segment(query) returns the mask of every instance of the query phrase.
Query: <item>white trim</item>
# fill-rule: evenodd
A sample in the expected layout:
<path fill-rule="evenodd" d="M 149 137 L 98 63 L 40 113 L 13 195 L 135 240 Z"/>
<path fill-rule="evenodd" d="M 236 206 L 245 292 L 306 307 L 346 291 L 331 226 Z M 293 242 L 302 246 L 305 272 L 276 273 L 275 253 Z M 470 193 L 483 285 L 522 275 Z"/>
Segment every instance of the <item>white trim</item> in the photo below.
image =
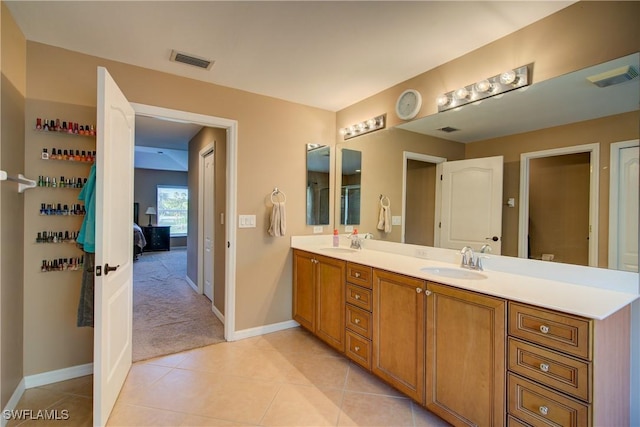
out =
<path fill-rule="evenodd" d="M 198 180 L 199 185 L 198 200 L 198 234 L 197 261 L 198 265 L 197 274 L 197 292 L 200 294 L 204 294 L 204 275 L 203 271 L 204 267 L 203 263 L 204 259 L 203 246 L 204 220 L 204 205 L 203 201 L 204 197 L 204 159 L 207 154 L 214 151 L 215 144 L 212 142 L 199 151 L 198 156 L 199 171 Z"/>
<path fill-rule="evenodd" d="M 224 316 L 215 305 L 212 304 L 212 311 L 215 316 L 224 324 Z"/>
<path fill-rule="evenodd" d="M 192 281 L 190 277 L 185 275 L 184 279 L 189 285 L 196 293 L 201 293 L 198 289 L 198 285 L 197 285 Z"/>
<path fill-rule="evenodd" d="M 415 160 L 427 163 L 439 164 L 447 161 L 446 158 L 417 153 L 413 152 L 403 151 L 403 164 L 402 187 L 402 214 L 401 237 L 401 243 L 405 243 L 406 223 L 406 215 L 407 207 L 406 209 L 407 173 L 407 160 Z M 436 180 L 436 205 L 435 207 L 436 213 L 434 228 L 439 221 L 440 201 L 438 197 L 439 193 L 439 188 L 438 184 L 439 180 Z M 434 236 L 438 234 L 439 233 L 435 233 Z"/>
<path fill-rule="evenodd" d="M 25 389 L 28 389 L 41 386 L 68 380 L 94 374 L 93 363 L 89 363 L 87 364 L 74 366 L 57 370 L 50 371 L 24 377 L 24 383 Z"/>
<path fill-rule="evenodd" d="M 242 330 L 236 332 L 234 336 L 235 340 L 245 339 L 288 329 L 298 327 L 299 323 L 293 320 L 286 321 L 252 328 Z"/>
<path fill-rule="evenodd" d="M 6 405 L 3 409 L 3 414 L 5 410 L 6 411 L 10 411 L 15 410 L 18 404 L 26 389 L 25 384 L 25 380 L 26 379 L 22 378 L 13 393 Z M 2 416 L 0 419 L 0 426 L 4 427 L 8 424 L 9 420 Z"/>
<path fill-rule="evenodd" d="M 225 311 L 224 334 L 227 341 L 235 341 L 236 260 L 236 222 L 237 200 L 237 161 L 238 139 L 238 122 L 234 120 L 188 112 L 141 104 L 131 103 L 136 115 L 153 117 L 199 124 L 206 126 L 226 129 L 227 133 L 226 150 L 227 154 L 226 171 L 226 201 L 225 224 L 226 240 L 228 246 L 225 267 Z"/>
<path fill-rule="evenodd" d="M 587 152 L 590 153 L 590 184 L 589 207 L 589 221 L 590 227 L 588 265 L 596 268 L 598 264 L 598 234 L 599 168 L 599 153 L 600 143 L 588 144 L 531 152 L 521 154 L 520 159 L 520 198 L 518 244 L 518 257 L 523 258 L 527 258 L 527 237 L 529 229 L 529 183 L 530 159 L 550 157 L 569 154 L 583 153 Z"/>
<path fill-rule="evenodd" d="M 616 142 L 610 145 L 610 174 L 609 205 L 609 227 L 608 258 L 608 268 L 613 269 L 618 269 L 618 247 L 617 238 L 619 225 L 618 220 L 619 187 L 618 183 L 620 152 L 623 149 L 639 146 L 639 139 Z"/>

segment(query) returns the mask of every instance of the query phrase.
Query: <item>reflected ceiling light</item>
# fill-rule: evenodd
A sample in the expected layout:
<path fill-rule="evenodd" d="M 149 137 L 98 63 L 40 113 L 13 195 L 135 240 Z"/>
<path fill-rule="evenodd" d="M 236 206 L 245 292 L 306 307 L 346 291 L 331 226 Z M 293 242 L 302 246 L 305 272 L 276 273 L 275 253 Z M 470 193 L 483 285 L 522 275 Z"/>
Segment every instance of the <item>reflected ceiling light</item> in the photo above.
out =
<path fill-rule="evenodd" d="M 533 65 L 531 64 L 516 68 L 477 82 L 440 95 L 436 100 L 438 107 L 438 112 L 454 109 L 463 105 L 487 98 L 502 94 L 509 91 L 530 85 L 529 72 L 529 67 Z"/>
<path fill-rule="evenodd" d="M 339 134 L 346 140 L 375 131 L 386 128 L 386 114 L 382 114 L 362 122 L 343 128 L 339 129 Z"/>

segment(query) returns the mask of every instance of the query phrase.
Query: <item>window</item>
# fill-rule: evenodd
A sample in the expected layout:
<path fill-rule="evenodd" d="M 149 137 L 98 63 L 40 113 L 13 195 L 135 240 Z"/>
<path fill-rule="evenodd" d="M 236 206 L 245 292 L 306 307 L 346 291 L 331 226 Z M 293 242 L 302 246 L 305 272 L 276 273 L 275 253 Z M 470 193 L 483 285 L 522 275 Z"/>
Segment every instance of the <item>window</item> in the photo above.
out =
<path fill-rule="evenodd" d="M 188 231 L 187 227 L 188 223 L 188 188 L 185 186 L 179 186 L 157 185 L 157 222 L 158 226 L 170 226 L 170 236 L 186 236 Z"/>

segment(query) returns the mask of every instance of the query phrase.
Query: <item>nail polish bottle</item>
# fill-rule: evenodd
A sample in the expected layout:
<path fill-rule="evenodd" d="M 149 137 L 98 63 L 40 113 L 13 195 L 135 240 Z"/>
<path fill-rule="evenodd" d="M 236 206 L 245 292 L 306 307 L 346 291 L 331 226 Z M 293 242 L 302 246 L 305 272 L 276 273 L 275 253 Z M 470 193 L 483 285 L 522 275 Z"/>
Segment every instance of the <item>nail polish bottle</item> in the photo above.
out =
<path fill-rule="evenodd" d="M 50 181 L 48 176 L 46 176 L 45 179 L 45 187 L 50 187 Z"/>
<path fill-rule="evenodd" d="M 43 128 L 44 131 L 48 131 L 49 130 L 49 126 L 48 121 L 47 119 L 44 119 Z"/>
<path fill-rule="evenodd" d="M 61 129 L 60 120 L 58 119 L 56 119 L 55 125 L 55 129 L 56 131 L 60 131 Z"/>
<path fill-rule="evenodd" d="M 79 128 L 79 132 L 77 132 L 81 135 L 85 135 L 85 132 L 84 125 L 80 125 Z"/>
<path fill-rule="evenodd" d="M 79 150 L 76 150 L 75 152 L 74 161 L 81 161 L 81 156 Z"/>
<path fill-rule="evenodd" d="M 56 209 L 56 215 L 62 215 L 63 211 L 62 212 L 62 207 L 61 203 L 58 203 Z"/>
<path fill-rule="evenodd" d="M 74 126 L 73 122 L 70 121 L 68 124 L 68 133 L 73 133 L 73 124 Z"/>
<path fill-rule="evenodd" d="M 47 270 L 47 260 L 44 260 L 42 261 L 41 272 L 46 272 Z"/>
<path fill-rule="evenodd" d="M 37 234 L 36 243 L 41 243 L 42 241 L 42 236 L 41 232 L 38 232 Z"/>
<path fill-rule="evenodd" d="M 94 125 L 90 125 L 89 129 L 89 133 L 91 136 L 95 136 L 96 134 Z"/>
<path fill-rule="evenodd" d="M 61 175 L 59 183 L 60 188 L 65 188 L 66 186 L 65 180 L 63 175 L 62 177 Z"/>
<path fill-rule="evenodd" d="M 51 131 L 55 130 L 55 122 L 52 118 L 52 120 L 50 120 L 49 127 Z"/>
<path fill-rule="evenodd" d="M 51 186 L 52 188 L 56 188 L 57 186 L 57 182 L 55 177 L 53 177 L 52 180 Z"/>
<path fill-rule="evenodd" d="M 64 215 L 68 215 L 69 213 L 68 205 L 65 204 L 63 207 L 63 213 Z"/>
<path fill-rule="evenodd" d="M 78 123 L 74 123 L 73 133 L 75 134 L 79 134 L 79 130 Z"/>
<path fill-rule="evenodd" d="M 41 155 L 41 159 L 47 160 L 49 159 L 49 155 L 48 150 L 47 148 L 43 148 L 42 151 Z"/>
<path fill-rule="evenodd" d="M 41 118 L 37 118 L 36 121 L 36 129 L 38 130 L 42 130 L 42 120 Z"/>
<path fill-rule="evenodd" d="M 40 214 L 40 215 L 44 215 L 46 210 L 46 206 L 45 203 L 41 203 Z"/>
<path fill-rule="evenodd" d="M 86 152 L 83 150 L 81 153 L 81 160 L 82 162 L 86 162 L 88 161 L 87 159 Z"/>
<path fill-rule="evenodd" d="M 65 121 L 63 121 L 62 124 L 62 131 L 66 131 L 68 130 L 67 126 L 67 122 Z"/>

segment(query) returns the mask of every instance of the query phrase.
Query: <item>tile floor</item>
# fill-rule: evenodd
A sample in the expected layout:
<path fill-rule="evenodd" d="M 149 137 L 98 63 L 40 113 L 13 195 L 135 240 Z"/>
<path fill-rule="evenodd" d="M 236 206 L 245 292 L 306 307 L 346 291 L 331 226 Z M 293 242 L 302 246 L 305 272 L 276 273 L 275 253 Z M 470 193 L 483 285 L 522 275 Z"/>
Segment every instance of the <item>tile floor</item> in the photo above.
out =
<path fill-rule="evenodd" d="M 110 418 L 107 426 L 446 426 L 444 422 L 337 353 L 302 329 L 297 328 L 230 343 L 222 343 L 137 363 L 133 365 Z M 10 422 L 8 426 L 91 426 L 92 380 L 90 376 L 27 390 L 17 409 L 69 409 L 70 420 L 48 423 L 44 421 Z"/>

